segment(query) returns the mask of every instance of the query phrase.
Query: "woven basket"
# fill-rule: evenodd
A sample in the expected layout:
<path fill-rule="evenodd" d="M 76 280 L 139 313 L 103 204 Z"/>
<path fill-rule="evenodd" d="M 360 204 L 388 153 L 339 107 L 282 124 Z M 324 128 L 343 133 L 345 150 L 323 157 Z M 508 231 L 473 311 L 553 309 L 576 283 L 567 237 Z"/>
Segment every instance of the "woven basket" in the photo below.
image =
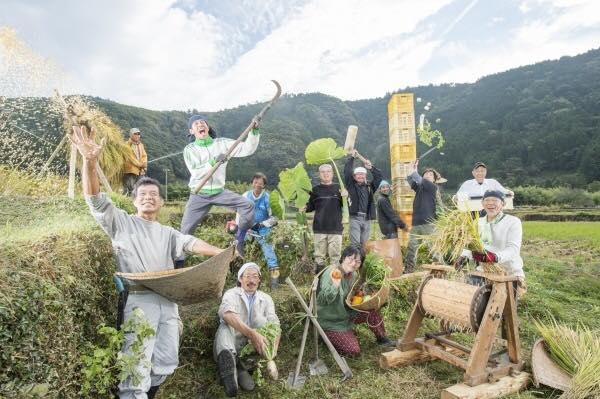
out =
<path fill-rule="evenodd" d="M 385 265 L 391 268 L 390 274 L 386 275 L 386 279 L 391 277 L 392 278 L 402 275 L 403 270 L 402 253 L 397 239 L 388 239 L 384 240 L 366 241 L 365 246 L 367 254 L 372 252 L 383 258 Z M 346 300 L 346 304 L 352 309 L 359 311 L 366 311 L 377 310 L 385 304 L 389 298 L 390 288 L 388 284 L 384 284 L 379 291 L 372 295 L 369 300 L 358 305 L 352 305 L 351 302 L 354 290 L 351 290 Z"/>
<path fill-rule="evenodd" d="M 187 305 L 220 298 L 224 287 L 226 278 L 229 271 L 229 266 L 235 255 L 235 247 L 231 246 L 219 254 L 195 266 L 179 269 L 172 269 L 155 272 L 133 273 L 114 273 L 118 276 L 128 281 L 128 283 L 142 285 L 168 299 L 181 305 Z"/>
<path fill-rule="evenodd" d="M 377 310 L 387 302 L 389 295 L 390 288 L 389 285 L 384 285 L 377 293 L 373 294 L 369 300 L 362 303 L 358 305 L 351 305 L 351 298 L 353 294 L 352 290 L 348 295 L 346 299 L 346 304 L 351 308 L 358 311 L 366 311 Z"/>
<path fill-rule="evenodd" d="M 532 355 L 531 364 L 534 383 L 536 387 L 542 384 L 562 391 L 566 391 L 570 387 L 572 378 L 556 364 L 547 351 L 545 347 L 545 341 L 542 339 L 538 339 L 534 344 L 532 350 Z"/>

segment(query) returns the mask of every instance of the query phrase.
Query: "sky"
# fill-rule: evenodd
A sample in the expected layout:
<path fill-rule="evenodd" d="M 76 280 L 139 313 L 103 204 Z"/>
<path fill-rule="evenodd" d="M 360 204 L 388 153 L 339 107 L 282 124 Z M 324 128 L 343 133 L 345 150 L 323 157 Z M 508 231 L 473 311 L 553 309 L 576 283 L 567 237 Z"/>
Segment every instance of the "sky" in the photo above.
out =
<path fill-rule="evenodd" d="M 126 104 L 157 110 L 189 110 L 214 111 L 269 99 L 274 93 L 273 78 L 281 83 L 284 93 L 320 92 L 347 100 L 379 97 L 406 87 L 431 84 L 473 82 L 486 75 L 566 55 L 576 55 L 600 46 L 600 0 L 231 0 L 1 0 L 0 27 L 11 27 L 39 58 L 52 65 L 52 77 L 60 70 L 67 78 L 57 83 L 63 92 L 94 95 Z M 48 88 L 38 87 L 21 95 L 49 95 Z M 0 81 L 0 95 L 9 91 L 5 79 Z M 0 74 L 3 57 L 3 46 L 0 46 Z"/>

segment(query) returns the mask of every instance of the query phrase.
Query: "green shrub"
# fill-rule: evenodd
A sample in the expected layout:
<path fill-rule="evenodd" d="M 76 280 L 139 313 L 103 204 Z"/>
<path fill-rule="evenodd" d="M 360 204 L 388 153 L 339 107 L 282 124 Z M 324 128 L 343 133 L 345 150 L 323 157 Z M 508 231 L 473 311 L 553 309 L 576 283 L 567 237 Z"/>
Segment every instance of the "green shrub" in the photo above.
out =
<path fill-rule="evenodd" d="M 600 181 L 596 180 L 588 184 L 587 189 L 589 192 L 593 193 L 600 192 Z"/>
<path fill-rule="evenodd" d="M 593 201 L 595 206 L 600 206 L 600 191 L 596 191 L 591 194 L 590 195 Z"/>
<path fill-rule="evenodd" d="M 79 391 L 81 384 L 81 349 L 97 339 L 96 326 L 100 323 L 112 324 L 115 319 L 116 292 L 111 277 L 114 270 L 114 264 L 110 242 L 101 231 L 83 232 L 61 235 L 52 235 L 34 242 L 10 242 L 0 247 L 0 291 L 2 295 L 0 310 L 0 397 L 10 398 L 23 396 L 34 387 L 46 384 L 53 397 L 81 397 Z"/>
<path fill-rule="evenodd" d="M 554 195 L 554 201 L 558 204 L 575 207 L 590 207 L 594 205 L 594 201 L 590 193 L 584 190 L 580 189 L 576 189 L 564 187 L 559 187 L 556 191 Z"/>
<path fill-rule="evenodd" d="M 527 186 L 523 187 L 515 187 L 513 191 L 515 192 L 515 205 L 529 205 L 544 206 L 551 205 L 554 200 L 553 189 L 544 188 L 535 186 Z"/>

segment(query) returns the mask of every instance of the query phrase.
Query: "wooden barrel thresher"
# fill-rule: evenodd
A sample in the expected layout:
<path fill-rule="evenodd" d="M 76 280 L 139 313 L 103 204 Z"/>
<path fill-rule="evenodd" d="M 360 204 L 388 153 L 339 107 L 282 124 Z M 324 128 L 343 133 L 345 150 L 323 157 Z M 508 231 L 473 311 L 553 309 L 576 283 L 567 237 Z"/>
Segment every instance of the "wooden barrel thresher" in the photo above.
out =
<path fill-rule="evenodd" d="M 472 330 L 474 333 L 478 331 L 484 313 L 492 290 L 491 285 L 477 286 L 470 285 L 462 282 L 436 278 L 430 275 L 422 282 L 418 295 L 418 305 L 423 313 L 427 316 L 439 319 L 449 324 L 455 328 L 460 327 L 461 329 Z"/>

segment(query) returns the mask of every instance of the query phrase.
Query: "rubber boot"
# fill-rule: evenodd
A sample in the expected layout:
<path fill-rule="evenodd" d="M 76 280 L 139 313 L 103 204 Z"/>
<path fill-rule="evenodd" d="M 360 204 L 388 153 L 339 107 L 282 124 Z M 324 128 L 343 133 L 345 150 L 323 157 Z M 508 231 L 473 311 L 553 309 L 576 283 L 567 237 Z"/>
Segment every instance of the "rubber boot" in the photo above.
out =
<path fill-rule="evenodd" d="M 225 393 L 227 397 L 235 397 L 237 394 L 238 388 L 235 357 L 231 351 L 227 350 L 222 350 L 217 357 L 217 366 L 220 380 L 224 387 Z"/>
<path fill-rule="evenodd" d="M 160 385 L 155 385 L 157 386 L 151 386 L 147 393 L 147 395 L 148 399 L 154 399 L 155 396 L 159 389 Z"/>
<path fill-rule="evenodd" d="M 237 241 L 236 248 L 237 251 L 240 256 L 240 257 L 244 258 L 245 254 L 245 252 L 244 247 L 247 230 L 243 230 L 239 229 L 238 230 L 235 235 L 236 241 Z"/>
<path fill-rule="evenodd" d="M 174 263 L 174 267 L 175 269 L 179 269 L 184 267 L 184 264 L 185 260 L 183 259 L 176 259 Z"/>
<path fill-rule="evenodd" d="M 280 275 L 279 268 L 278 267 L 270 269 L 270 286 L 272 290 L 279 288 L 279 279 Z"/>

